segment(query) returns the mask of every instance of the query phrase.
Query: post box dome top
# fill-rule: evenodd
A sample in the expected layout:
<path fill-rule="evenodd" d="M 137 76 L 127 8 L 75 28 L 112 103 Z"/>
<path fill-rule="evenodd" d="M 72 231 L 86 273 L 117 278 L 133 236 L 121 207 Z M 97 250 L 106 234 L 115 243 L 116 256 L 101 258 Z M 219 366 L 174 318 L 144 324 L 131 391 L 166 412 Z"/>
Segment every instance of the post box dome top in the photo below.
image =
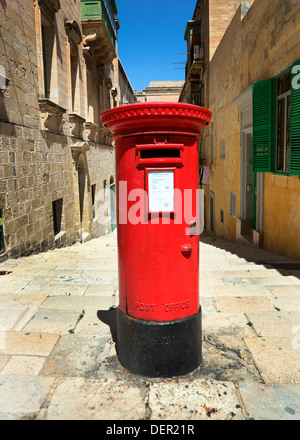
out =
<path fill-rule="evenodd" d="M 111 109 L 102 113 L 101 117 L 103 125 L 116 136 L 131 135 L 144 133 L 167 132 L 189 135 L 194 135 L 199 136 L 202 129 L 211 122 L 211 111 L 201 107 L 189 104 L 176 102 L 141 102 L 122 106 Z"/>

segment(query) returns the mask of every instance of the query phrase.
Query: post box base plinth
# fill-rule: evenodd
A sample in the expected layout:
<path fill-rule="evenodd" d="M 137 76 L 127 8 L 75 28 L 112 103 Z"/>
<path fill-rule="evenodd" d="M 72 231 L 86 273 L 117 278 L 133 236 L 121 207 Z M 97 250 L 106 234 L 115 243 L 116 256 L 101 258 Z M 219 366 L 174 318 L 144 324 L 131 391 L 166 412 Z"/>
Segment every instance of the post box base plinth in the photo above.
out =
<path fill-rule="evenodd" d="M 117 336 L 117 342 L 116 347 L 119 360 L 122 365 L 130 371 L 136 374 L 149 377 L 166 377 L 177 376 L 187 374 L 193 371 L 200 365 L 202 356 L 202 342 L 201 308 L 200 306 L 198 314 L 179 320 L 167 322 L 156 322 L 140 320 L 128 316 L 118 309 Z"/>

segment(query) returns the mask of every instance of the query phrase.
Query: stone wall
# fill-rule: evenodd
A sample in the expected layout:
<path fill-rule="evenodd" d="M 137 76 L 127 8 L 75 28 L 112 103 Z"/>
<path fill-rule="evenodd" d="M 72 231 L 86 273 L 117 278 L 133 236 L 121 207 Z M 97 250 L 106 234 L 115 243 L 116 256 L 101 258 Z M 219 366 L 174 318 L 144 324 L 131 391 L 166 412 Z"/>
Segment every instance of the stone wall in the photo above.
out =
<path fill-rule="evenodd" d="M 16 257 L 34 252 L 43 251 L 59 246 L 72 244 L 77 240 L 87 239 L 110 231 L 110 201 L 109 186 L 114 180 L 114 147 L 111 134 L 101 126 L 100 113 L 112 105 L 113 70 L 108 64 L 105 69 L 99 69 L 93 51 L 84 43 L 81 21 L 80 1 L 71 0 L 63 1 L 5 0 L 0 2 L 0 59 L 2 76 L 0 80 L 0 206 L 2 212 L 6 256 Z M 49 12 L 50 22 L 53 18 L 53 45 L 42 48 L 41 34 L 45 11 Z M 51 79 L 49 86 L 49 94 L 45 96 L 43 69 L 50 68 L 43 63 L 43 50 L 50 51 L 52 55 L 48 60 L 51 66 Z M 75 79 L 71 78 L 74 66 L 70 60 L 70 54 L 73 49 L 77 57 Z M 96 216 L 105 204 L 104 219 Z"/>
<path fill-rule="evenodd" d="M 209 60 L 211 60 L 231 21 L 236 12 L 237 9 L 242 2 L 239 0 L 209 0 Z"/>

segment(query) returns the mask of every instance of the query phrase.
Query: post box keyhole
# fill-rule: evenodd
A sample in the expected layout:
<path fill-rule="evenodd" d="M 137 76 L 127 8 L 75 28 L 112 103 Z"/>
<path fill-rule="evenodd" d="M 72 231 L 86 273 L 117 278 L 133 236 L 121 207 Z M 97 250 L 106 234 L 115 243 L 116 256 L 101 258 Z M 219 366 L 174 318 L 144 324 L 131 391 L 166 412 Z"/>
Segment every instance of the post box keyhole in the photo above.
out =
<path fill-rule="evenodd" d="M 186 244 L 181 246 L 181 252 L 185 258 L 189 258 L 191 255 L 192 249 L 192 245 L 190 244 Z"/>

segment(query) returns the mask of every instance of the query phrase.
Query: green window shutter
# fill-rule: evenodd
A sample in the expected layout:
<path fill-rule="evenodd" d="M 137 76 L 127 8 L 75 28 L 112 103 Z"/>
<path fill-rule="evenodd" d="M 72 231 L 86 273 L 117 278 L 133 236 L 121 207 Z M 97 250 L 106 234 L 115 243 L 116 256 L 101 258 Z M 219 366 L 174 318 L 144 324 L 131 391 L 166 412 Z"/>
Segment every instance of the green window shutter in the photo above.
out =
<path fill-rule="evenodd" d="M 300 176 L 300 60 L 293 64 L 291 70 L 291 106 L 290 129 L 290 174 Z"/>
<path fill-rule="evenodd" d="M 255 172 L 271 172 L 272 154 L 272 130 L 273 112 L 272 108 L 273 92 L 273 82 L 272 78 L 267 80 L 261 81 L 254 83 L 252 87 L 253 99 L 253 168 Z"/>
<path fill-rule="evenodd" d="M 82 19 L 101 19 L 102 17 L 101 2 L 100 0 L 91 1 L 85 0 L 81 0 L 81 13 Z"/>

